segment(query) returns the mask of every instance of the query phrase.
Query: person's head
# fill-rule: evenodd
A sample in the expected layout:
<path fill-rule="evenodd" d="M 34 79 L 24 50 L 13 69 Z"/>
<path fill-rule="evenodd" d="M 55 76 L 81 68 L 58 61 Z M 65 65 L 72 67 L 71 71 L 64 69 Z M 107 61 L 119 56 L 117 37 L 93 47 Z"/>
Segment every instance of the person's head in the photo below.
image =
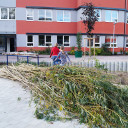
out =
<path fill-rule="evenodd" d="M 61 45 L 60 50 L 64 51 L 64 46 L 62 46 Z"/>
<path fill-rule="evenodd" d="M 58 45 L 58 43 L 56 43 L 55 46 L 56 48 Z"/>

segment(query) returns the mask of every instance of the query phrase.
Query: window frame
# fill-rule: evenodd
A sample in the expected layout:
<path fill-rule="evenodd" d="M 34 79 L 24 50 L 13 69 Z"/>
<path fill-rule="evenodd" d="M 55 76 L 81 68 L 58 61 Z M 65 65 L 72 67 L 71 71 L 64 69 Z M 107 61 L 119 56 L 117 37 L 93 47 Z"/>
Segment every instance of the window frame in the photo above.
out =
<path fill-rule="evenodd" d="M 112 12 L 114 12 L 113 10 L 105 10 L 105 22 L 113 22 L 112 19 L 113 19 L 112 14 Z M 109 11 L 111 12 L 111 21 L 107 21 L 106 18 L 106 12 Z M 117 12 L 117 17 L 116 22 L 118 22 L 119 16 L 119 11 L 115 10 L 117 11 L 114 11 Z"/>
<path fill-rule="evenodd" d="M 29 47 L 34 47 L 34 40 L 34 36 L 32 35 L 27 35 L 26 38 L 26 42 L 27 42 L 26 46 Z M 32 36 L 32 38 L 33 42 L 28 42 L 28 36 Z M 29 43 L 32 43 L 33 45 L 33 46 L 28 46 Z"/>
<path fill-rule="evenodd" d="M 56 35 L 58 36 L 62 36 L 63 38 L 63 44 L 61 44 L 65 47 L 70 47 L 70 36 L 68 35 Z M 69 37 L 69 46 L 65 46 L 64 43 L 64 37 L 67 36 Z M 57 44 L 60 46 L 62 45 Z"/>
<path fill-rule="evenodd" d="M 39 45 L 39 36 L 41 35 L 38 35 L 38 47 L 48 47 L 52 47 L 52 35 L 43 35 L 44 37 L 44 43 L 45 45 L 43 46 Z M 46 36 L 51 36 L 51 42 L 46 42 Z M 51 44 L 50 46 L 46 46 L 46 44 L 46 43 Z"/>
<path fill-rule="evenodd" d="M 7 7 L 9 8 L 4 7 L 0 7 L 0 20 L 16 20 L 16 8 L 14 7 Z M 7 19 L 1 19 L 1 10 L 2 8 L 6 8 L 7 10 L 7 16 L 8 14 Z M 9 10 L 10 8 L 14 8 L 15 10 L 15 19 L 9 19 Z"/>
<path fill-rule="evenodd" d="M 26 21 L 34 21 L 34 13 L 34 9 L 30 9 L 26 8 L 26 17 Z M 28 12 L 27 13 L 28 10 L 32 10 L 32 16 L 27 16 Z M 33 20 L 29 20 L 27 19 L 28 17 L 32 17 L 33 19 Z"/>
<path fill-rule="evenodd" d="M 71 22 L 71 11 L 65 10 L 57 10 L 56 13 L 56 21 L 59 22 Z M 58 21 L 57 16 L 57 12 L 59 11 L 63 11 L 63 21 Z M 64 11 L 68 11 L 69 13 L 69 21 L 64 21 Z"/>
<path fill-rule="evenodd" d="M 49 22 L 53 21 L 53 11 L 49 9 L 38 9 L 38 21 L 45 21 Z M 45 20 L 39 20 L 40 16 L 39 13 L 40 10 L 44 10 L 45 14 Z M 46 11 L 51 11 L 51 17 L 46 17 Z M 51 18 L 51 20 L 46 20 L 46 18 Z"/>
<path fill-rule="evenodd" d="M 99 43 L 97 43 L 95 42 L 95 48 L 101 48 L 101 36 L 100 35 L 94 35 L 93 37 L 90 38 L 96 38 L 96 36 L 99 36 Z M 88 42 L 89 40 L 87 40 L 87 48 L 89 48 Z M 96 44 L 99 44 L 99 47 L 96 47 Z M 91 48 L 94 48 L 94 44 L 93 44 L 93 46 L 91 46 Z M 94 41 L 94 39 L 93 40 Z M 94 42 L 93 42 L 94 43 Z"/>

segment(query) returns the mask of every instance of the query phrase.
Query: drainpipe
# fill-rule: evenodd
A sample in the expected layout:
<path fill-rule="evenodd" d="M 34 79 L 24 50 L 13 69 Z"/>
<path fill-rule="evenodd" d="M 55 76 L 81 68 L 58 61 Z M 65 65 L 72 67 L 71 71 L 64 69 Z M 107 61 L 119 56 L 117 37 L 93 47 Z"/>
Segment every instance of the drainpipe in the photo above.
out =
<path fill-rule="evenodd" d="M 126 16 L 127 10 L 126 12 L 127 8 L 127 0 L 125 0 L 125 7 L 124 20 L 124 40 L 123 49 L 123 53 L 125 53 L 126 43 Z"/>

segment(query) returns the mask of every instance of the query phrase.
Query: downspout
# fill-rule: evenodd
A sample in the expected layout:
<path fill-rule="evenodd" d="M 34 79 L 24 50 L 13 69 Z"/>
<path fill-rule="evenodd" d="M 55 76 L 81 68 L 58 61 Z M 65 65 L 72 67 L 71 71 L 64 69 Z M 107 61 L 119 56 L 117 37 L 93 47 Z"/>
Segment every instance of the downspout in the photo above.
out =
<path fill-rule="evenodd" d="M 127 0 L 125 0 L 125 7 L 124 20 L 124 40 L 123 49 L 123 53 L 125 53 L 126 43 L 126 16 L 127 10 L 126 12 L 127 8 Z"/>

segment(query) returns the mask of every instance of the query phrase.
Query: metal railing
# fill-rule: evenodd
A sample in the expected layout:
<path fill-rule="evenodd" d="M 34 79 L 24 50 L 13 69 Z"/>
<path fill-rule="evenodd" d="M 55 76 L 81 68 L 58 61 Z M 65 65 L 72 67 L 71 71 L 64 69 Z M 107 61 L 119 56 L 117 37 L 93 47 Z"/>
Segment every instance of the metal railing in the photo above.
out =
<path fill-rule="evenodd" d="M 106 69 L 110 72 L 117 72 L 119 71 L 124 72 L 128 72 L 128 61 L 122 62 L 98 62 L 98 63 L 94 60 L 92 60 L 85 62 L 86 61 L 78 62 L 74 62 L 65 64 L 68 66 L 73 66 L 86 67 L 90 68 L 92 67 L 96 67 L 97 65 L 98 64 L 100 69 L 101 66 L 103 68 L 101 69 Z M 5 58 L 5 61 L 3 63 L 7 65 L 8 67 L 9 63 L 17 63 L 17 62 L 21 63 L 34 64 L 40 66 L 42 63 L 44 67 L 45 66 L 49 67 L 54 65 L 53 64 L 52 62 L 47 62 L 40 60 L 42 59 L 39 59 L 43 57 L 35 56 L 31 56 L 15 55 L 0 55 L 0 57 L 3 56 L 5 56 L 4 60 Z M 14 60 L 13 61 L 9 61 L 10 57 L 15 57 L 15 59 L 13 58 Z M 34 60 L 30 61 L 31 58 L 34 58 Z M 20 58 L 25 58 L 25 60 L 24 60 Z M 0 63 L 2 63 L 1 60 Z"/>

